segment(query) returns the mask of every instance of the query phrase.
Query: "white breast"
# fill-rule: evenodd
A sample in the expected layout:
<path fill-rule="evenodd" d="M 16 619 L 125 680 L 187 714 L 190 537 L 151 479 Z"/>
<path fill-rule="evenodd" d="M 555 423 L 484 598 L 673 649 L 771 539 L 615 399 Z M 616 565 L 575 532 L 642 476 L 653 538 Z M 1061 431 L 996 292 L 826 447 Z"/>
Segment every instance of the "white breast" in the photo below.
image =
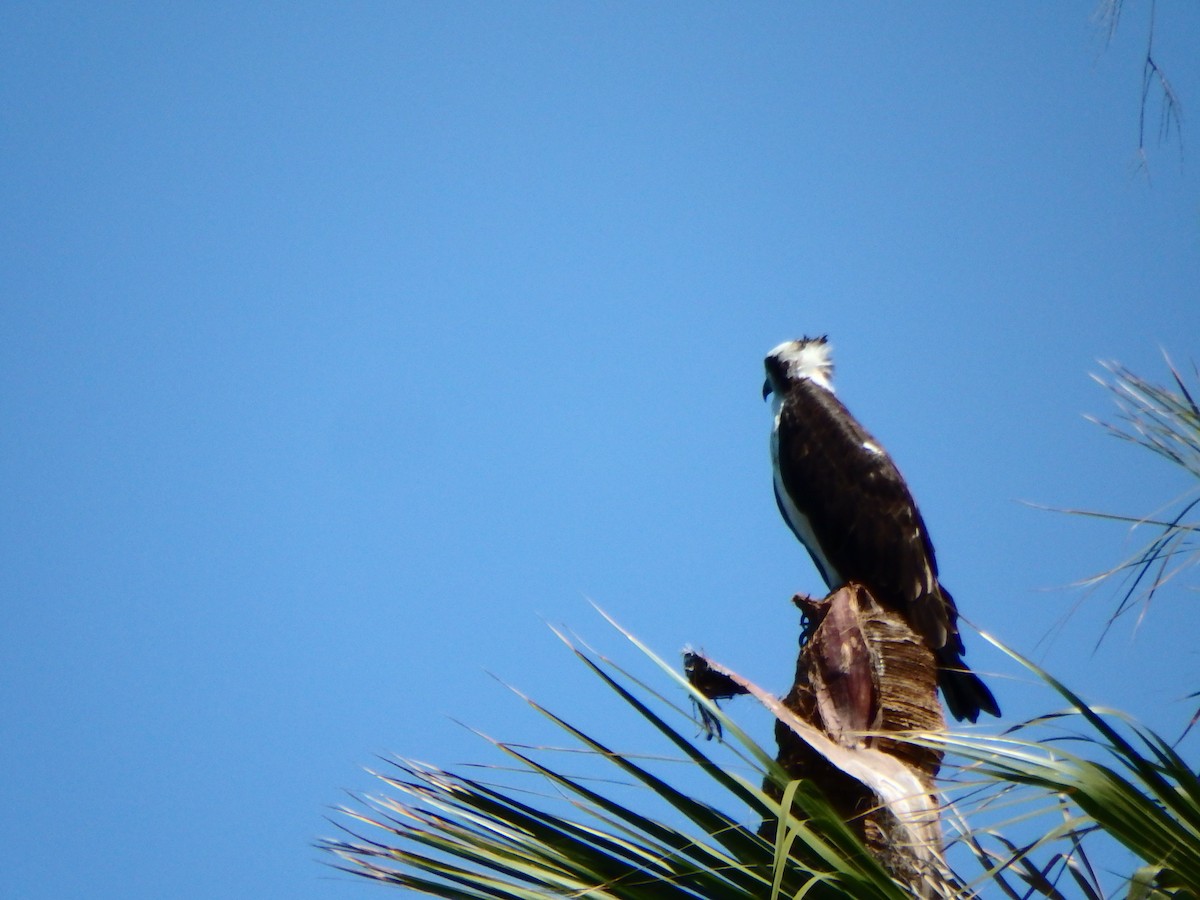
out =
<path fill-rule="evenodd" d="M 809 520 L 794 503 L 783 482 L 779 465 L 779 426 L 781 402 L 773 394 L 774 424 L 771 435 L 770 447 L 775 491 L 781 507 L 790 527 L 808 551 L 830 590 L 834 590 L 845 583 L 845 579 L 836 571 L 823 552 Z"/>

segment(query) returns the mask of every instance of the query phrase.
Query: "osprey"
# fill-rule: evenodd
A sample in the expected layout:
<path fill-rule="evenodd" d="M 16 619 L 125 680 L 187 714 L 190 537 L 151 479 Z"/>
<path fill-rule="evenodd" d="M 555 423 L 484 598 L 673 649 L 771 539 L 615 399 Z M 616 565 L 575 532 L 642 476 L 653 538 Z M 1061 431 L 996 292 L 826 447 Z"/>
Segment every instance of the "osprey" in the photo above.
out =
<path fill-rule="evenodd" d="M 989 689 L 963 662 L 964 646 L 957 627 L 958 612 L 951 594 L 940 584 L 933 546 L 920 513 L 899 470 L 880 444 L 856 421 L 833 393 L 831 347 L 825 336 L 782 343 L 767 354 L 763 398 L 773 394 L 774 424 L 771 441 L 775 497 L 783 518 L 808 551 L 831 592 L 851 581 L 864 584 L 883 605 L 900 610 L 938 659 L 939 684 L 952 715 L 975 722 L 981 710 L 999 716 L 999 708 Z"/>

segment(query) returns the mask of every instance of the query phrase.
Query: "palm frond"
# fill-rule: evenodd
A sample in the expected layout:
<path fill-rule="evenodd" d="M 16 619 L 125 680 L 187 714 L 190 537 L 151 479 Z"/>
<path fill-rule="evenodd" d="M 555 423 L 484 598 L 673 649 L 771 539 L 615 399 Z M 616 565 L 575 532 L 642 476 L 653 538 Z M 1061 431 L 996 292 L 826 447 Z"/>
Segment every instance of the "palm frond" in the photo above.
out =
<path fill-rule="evenodd" d="M 1112 362 L 1103 364 L 1110 377 L 1093 376 L 1095 380 L 1111 392 L 1118 409 L 1117 421 L 1111 422 L 1094 420 L 1115 436 L 1139 444 L 1184 468 L 1196 478 L 1200 480 L 1200 409 L 1181 374 L 1168 357 L 1166 361 L 1174 382 L 1174 387 L 1156 384 L 1140 377 L 1125 367 Z M 1200 369 L 1193 375 L 1200 378 Z"/>
<path fill-rule="evenodd" d="M 1019 785 L 1033 790 L 1029 795 L 1042 814 L 1058 815 L 1058 823 L 1043 829 L 1038 839 L 1021 848 L 1007 842 L 1003 850 L 980 857 L 993 873 L 1048 851 L 1087 897 L 1104 895 L 1086 848 L 1099 839 L 1110 839 L 1124 846 L 1143 864 L 1126 879 L 1132 897 L 1135 887 L 1148 897 L 1176 891 L 1200 897 L 1200 780 L 1174 748 L 1156 734 L 1112 712 L 1094 708 L 1040 667 L 988 636 L 983 636 L 1039 677 L 1069 704 L 1066 713 L 1035 719 L 1003 735 L 928 734 L 912 738 L 920 744 L 940 748 L 968 769 L 973 777 L 993 779 L 999 791 L 1009 796 Z M 982 848 L 984 835 L 971 832 L 971 841 Z M 1053 896 L 1047 885 L 1033 886 L 1044 896 Z"/>
<path fill-rule="evenodd" d="M 394 760 L 387 771 L 375 773 L 390 790 L 386 795 L 360 798 L 339 811 L 352 822 L 345 839 L 327 839 L 319 845 L 339 857 L 338 868 L 432 896 L 452 898 L 670 898 L 859 897 L 871 900 L 900 900 L 908 896 L 873 857 L 812 784 L 788 781 L 771 757 L 722 710 L 693 689 L 676 671 L 622 630 L 658 668 L 689 693 L 737 744 L 737 765 L 720 762 L 672 721 L 686 722 L 686 732 L 697 733 L 697 721 L 610 661 L 565 639 L 576 659 L 613 691 L 637 718 L 671 745 L 693 780 L 698 772 L 710 797 L 673 783 L 643 759 L 616 749 L 526 697 L 525 702 L 569 736 L 591 761 L 613 767 L 645 799 L 645 810 L 617 801 L 593 787 L 588 778 L 563 771 L 542 751 L 488 738 L 492 746 L 543 786 L 539 793 L 507 785 L 510 767 L 483 767 L 495 780 L 486 781 L 407 760 Z M 763 790 L 763 781 L 775 785 L 775 794 Z M 378 835 L 373 839 L 353 829 L 367 829 Z"/>
<path fill-rule="evenodd" d="M 1148 22 L 1142 72 L 1140 100 L 1138 111 L 1138 134 L 1137 149 L 1138 169 L 1149 175 L 1147 140 L 1147 121 L 1152 93 L 1158 88 L 1160 114 L 1158 132 L 1159 142 L 1166 142 L 1174 131 L 1179 143 L 1181 158 L 1183 150 L 1182 121 L 1183 110 L 1180 98 L 1166 76 L 1155 55 L 1154 40 L 1156 32 L 1157 6 L 1156 0 L 1152 0 L 1148 5 Z M 1116 35 L 1124 5 L 1123 0 L 1102 0 L 1092 18 L 1106 31 L 1106 41 L 1111 44 Z"/>
<path fill-rule="evenodd" d="M 1115 566 L 1085 580 L 1084 584 L 1096 584 L 1115 578 L 1122 579 L 1119 602 L 1108 625 L 1140 605 L 1143 614 L 1162 587 L 1200 562 L 1200 477 L 1200 409 L 1181 372 L 1167 359 L 1174 385 L 1157 385 L 1114 363 L 1105 364 L 1109 377 L 1094 376 L 1112 395 L 1119 411 L 1114 421 L 1091 419 L 1114 436 L 1142 447 L 1184 470 L 1190 478 L 1186 491 L 1159 512 L 1140 516 L 1073 509 L 1067 513 L 1130 524 L 1131 530 L 1152 529 L 1152 537 Z M 1200 382 L 1200 369 L 1193 373 Z"/>

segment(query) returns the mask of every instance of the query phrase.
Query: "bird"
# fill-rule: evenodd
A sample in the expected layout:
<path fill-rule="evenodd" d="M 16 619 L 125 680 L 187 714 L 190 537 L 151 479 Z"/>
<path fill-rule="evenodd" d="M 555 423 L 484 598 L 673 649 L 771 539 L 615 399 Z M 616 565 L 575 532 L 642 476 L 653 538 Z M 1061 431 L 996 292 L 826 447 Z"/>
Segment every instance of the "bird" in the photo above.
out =
<path fill-rule="evenodd" d="M 976 722 L 981 711 L 999 717 L 1000 709 L 989 688 L 962 662 L 965 649 L 958 627 L 958 609 L 950 592 L 940 583 L 934 549 L 925 522 L 900 471 L 882 445 L 853 417 L 834 392 L 832 348 L 827 335 L 783 342 L 766 355 L 763 400 L 771 396 L 774 419 L 770 442 L 775 498 L 783 519 L 806 549 L 831 592 L 852 581 L 863 585 L 885 606 L 899 610 L 935 656 L 938 666 L 938 684 L 954 718 Z"/>

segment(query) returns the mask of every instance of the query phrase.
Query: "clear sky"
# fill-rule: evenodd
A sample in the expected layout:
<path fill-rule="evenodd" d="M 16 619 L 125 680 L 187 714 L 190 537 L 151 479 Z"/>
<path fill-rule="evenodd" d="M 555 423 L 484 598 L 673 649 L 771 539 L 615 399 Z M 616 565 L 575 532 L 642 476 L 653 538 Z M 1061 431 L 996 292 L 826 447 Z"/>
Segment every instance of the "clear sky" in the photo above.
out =
<path fill-rule="evenodd" d="M 1045 664 L 1093 700 L 1123 707 L 1174 734 L 1200 681 L 1189 598 L 1163 598 L 1137 633 L 1123 625 L 1093 654 L 1112 593 L 1090 597 L 1062 588 L 1132 549 L 1122 529 L 1037 510 L 1021 502 L 1145 513 L 1183 489 L 1177 473 L 1083 421 L 1112 407 L 1088 375 L 1106 358 L 1163 379 L 1162 349 L 1182 364 L 1200 357 L 1200 199 L 1189 110 L 1200 109 L 1200 15 L 1194 3 L 1159 2 L 1156 53 L 1184 103 L 1184 143 L 1150 144 L 1149 179 L 1135 171 L 1145 4 L 1131 2 L 1110 47 L 1089 2 L 987 4 L 270 3 L 5 3 L 0 10 L 0 488 L 0 728 L 0 893 L 13 898 L 326 898 L 378 893 L 323 866 L 312 841 L 335 831 L 322 817 L 350 791 L 376 790 L 361 767 L 390 752 L 447 764 L 495 757 L 452 718 L 514 740 L 539 728 L 490 671 L 584 723 L 613 721 L 620 711 L 576 703 L 588 680 L 545 627 L 566 622 L 603 648 L 619 642 L 586 602 L 591 598 L 665 655 L 690 642 L 769 688 L 786 690 L 794 661 L 797 620 L 787 598 L 820 582 L 771 500 L 761 357 L 782 339 L 828 332 L 835 345 L 840 397 L 895 456 L 922 506 L 946 580 L 967 618 Z M 974 635 L 967 659 L 988 676 L 1010 722 L 1057 705 Z"/>

